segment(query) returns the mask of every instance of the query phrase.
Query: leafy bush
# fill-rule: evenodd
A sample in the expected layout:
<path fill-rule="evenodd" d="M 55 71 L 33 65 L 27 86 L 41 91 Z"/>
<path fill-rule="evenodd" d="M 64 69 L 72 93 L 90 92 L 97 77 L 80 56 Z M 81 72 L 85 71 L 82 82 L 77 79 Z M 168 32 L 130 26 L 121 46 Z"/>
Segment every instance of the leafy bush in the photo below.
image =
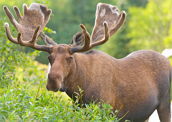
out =
<path fill-rule="evenodd" d="M 135 7 L 130 7 L 129 11 L 131 15 L 131 18 L 129 22 L 129 26 L 128 37 L 131 38 L 129 45 L 130 50 L 132 51 L 140 49 L 150 49 L 158 51 L 161 51 L 165 49 L 166 48 L 171 48 L 172 38 L 172 23 L 172 16 L 171 11 L 172 1 L 170 0 L 163 0 L 165 1 L 157 0 L 152 0 L 150 1 L 149 1 L 145 8 Z"/>
<path fill-rule="evenodd" d="M 58 92 L 56 93 L 52 92 L 48 92 L 45 87 L 45 71 L 47 67 L 43 65 L 41 65 L 34 61 L 30 62 L 32 63 L 27 64 L 27 66 L 23 67 L 19 67 L 17 68 L 15 73 L 15 77 L 8 87 L 1 88 L 0 93 L 0 120 L 3 121 L 31 121 L 35 120 L 44 121 L 113 121 L 118 122 L 118 118 L 117 120 L 116 116 L 117 115 L 112 113 L 112 107 L 109 105 L 104 104 L 99 107 L 101 105 L 97 104 L 92 104 L 88 105 L 87 104 L 85 108 L 80 108 L 78 104 L 74 103 L 73 102 L 65 93 Z"/>
<path fill-rule="evenodd" d="M 98 105 L 94 104 L 89 105 L 85 108 L 81 108 L 76 105 L 73 105 L 70 100 L 66 100 L 58 93 L 57 92 L 58 96 L 56 94 L 48 92 L 42 91 L 38 98 L 33 95 L 36 91 L 32 92 L 32 93 L 28 90 L 27 86 L 26 88 L 22 88 L 12 89 L 7 90 L 5 94 L 0 98 L 0 116 L 1 114 L 0 119 L 3 120 L 10 120 L 8 121 L 15 120 L 19 120 L 28 121 L 32 120 L 53 121 L 77 121 L 90 120 L 111 121 L 109 120 L 114 121 L 118 122 L 118 121 L 112 113 L 111 115 L 111 108 L 109 105 L 105 105 L 100 109 Z"/>

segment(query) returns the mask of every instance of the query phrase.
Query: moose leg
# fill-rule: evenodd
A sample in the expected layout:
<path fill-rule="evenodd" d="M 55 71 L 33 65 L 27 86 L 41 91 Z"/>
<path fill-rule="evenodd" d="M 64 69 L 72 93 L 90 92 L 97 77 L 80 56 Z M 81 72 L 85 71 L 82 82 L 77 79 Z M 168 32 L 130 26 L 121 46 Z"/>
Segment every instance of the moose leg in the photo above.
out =
<path fill-rule="evenodd" d="M 166 101 L 161 102 L 157 109 L 158 113 L 158 115 L 160 119 L 161 122 L 171 122 L 171 118 L 170 107 L 170 100 Z"/>

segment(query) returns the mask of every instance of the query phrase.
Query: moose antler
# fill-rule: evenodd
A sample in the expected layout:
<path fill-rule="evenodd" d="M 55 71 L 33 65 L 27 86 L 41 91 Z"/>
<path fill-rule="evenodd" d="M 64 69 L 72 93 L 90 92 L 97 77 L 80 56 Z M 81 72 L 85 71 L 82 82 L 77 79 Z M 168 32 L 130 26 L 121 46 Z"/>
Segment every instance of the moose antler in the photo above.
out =
<path fill-rule="evenodd" d="M 40 27 L 38 27 L 35 31 L 31 40 L 29 41 L 23 41 L 21 38 L 21 33 L 18 34 L 17 38 L 12 37 L 11 32 L 9 30 L 9 24 L 7 23 L 5 23 L 5 28 L 7 36 L 10 41 L 14 43 L 19 44 L 23 46 L 27 46 L 37 50 L 49 52 L 51 52 L 51 46 L 41 45 L 36 44 L 36 40 L 38 33 Z"/>
<path fill-rule="evenodd" d="M 33 36 L 34 32 L 39 25 L 40 27 L 40 28 L 38 32 L 38 36 L 40 32 L 42 32 L 43 29 L 46 25 L 48 23 L 51 12 L 52 11 L 43 5 L 35 3 L 32 3 L 29 8 L 24 4 L 23 6 L 24 10 L 24 14 L 22 17 L 19 10 L 17 7 L 14 7 L 14 10 L 18 18 L 18 22 L 16 21 L 14 17 L 6 6 L 5 5 L 4 10 L 6 14 L 11 22 L 19 32 L 20 34 L 21 32 L 21 39 L 22 37 L 23 41 L 27 41 L 28 40 Z"/>
<path fill-rule="evenodd" d="M 78 39 L 74 40 L 75 41 L 82 43 L 82 40 L 84 40 L 84 44 L 81 48 L 81 46 L 71 48 L 71 53 L 79 52 L 83 52 L 88 50 L 98 45 L 100 45 L 106 42 L 109 38 L 111 36 L 121 27 L 124 22 L 126 15 L 124 11 L 120 12 L 119 11 L 117 7 L 107 4 L 103 3 L 99 3 L 98 5 L 97 3 L 96 16 L 95 25 L 93 30 L 92 32 L 91 39 L 90 36 L 84 25 L 80 25 L 82 29 L 82 36 L 81 34 L 77 37 L 80 37 L 80 39 L 76 38 Z"/>
<path fill-rule="evenodd" d="M 47 44 L 45 45 L 57 45 L 57 44 L 53 39 L 49 37 L 45 34 L 42 32 L 41 32 L 39 36 L 40 36 L 42 40 Z"/>
<path fill-rule="evenodd" d="M 5 26 L 6 34 L 9 40 L 13 42 L 14 43 L 19 44 L 24 46 L 28 46 L 38 50 L 45 51 L 49 52 L 50 51 L 49 46 L 40 45 L 36 44 L 37 39 L 38 35 L 42 32 L 43 28 L 45 27 L 49 20 L 49 18 L 51 14 L 51 10 L 46 7 L 43 5 L 35 3 L 32 3 L 29 8 L 25 5 L 23 5 L 24 9 L 24 14 L 22 17 L 19 10 L 17 7 L 14 7 L 14 10 L 18 18 L 18 22 L 16 21 L 14 17 L 6 6 L 5 5 L 4 10 L 6 14 L 11 22 L 15 27 L 18 31 L 19 33 L 17 38 L 14 38 L 11 34 L 9 27 L 9 24 L 6 23 Z"/>
<path fill-rule="evenodd" d="M 82 32 L 78 32 L 72 37 L 74 38 L 70 41 L 73 46 L 76 46 L 81 45 L 79 46 L 83 45 L 84 39 Z"/>
<path fill-rule="evenodd" d="M 18 37 L 14 38 L 11 34 L 8 24 L 5 24 L 6 34 L 9 40 L 13 42 L 14 43 L 33 48 L 38 50 L 45 51 L 50 53 L 52 48 L 52 45 L 56 45 L 56 43 L 50 38 L 46 35 L 42 33 L 43 28 L 44 28 L 48 21 L 51 13 L 51 10 L 47 9 L 45 6 L 35 3 L 34 2 L 28 9 L 26 5 L 24 5 L 24 16 L 21 16 L 19 9 L 16 7 L 14 7 L 15 12 L 18 18 L 19 22 L 17 22 L 7 7 L 4 7 L 4 9 L 11 22 L 16 28 L 19 32 Z M 111 5 L 102 3 L 100 3 L 97 5 L 95 25 L 91 36 L 91 37 L 86 28 L 82 23 L 80 26 L 83 32 L 78 33 L 73 37 L 73 41 L 75 42 L 77 41 L 76 45 L 80 43 L 84 42 L 84 45 L 79 47 L 75 47 L 75 44 L 69 49 L 71 54 L 77 52 L 83 52 L 88 50 L 98 45 L 100 45 L 106 42 L 109 38 L 111 36 L 119 29 L 124 22 L 126 15 L 124 11 L 120 12 L 117 8 Z M 40 45 L 36 44 L 38 35 L 45 41 L 47 45 Z"/>

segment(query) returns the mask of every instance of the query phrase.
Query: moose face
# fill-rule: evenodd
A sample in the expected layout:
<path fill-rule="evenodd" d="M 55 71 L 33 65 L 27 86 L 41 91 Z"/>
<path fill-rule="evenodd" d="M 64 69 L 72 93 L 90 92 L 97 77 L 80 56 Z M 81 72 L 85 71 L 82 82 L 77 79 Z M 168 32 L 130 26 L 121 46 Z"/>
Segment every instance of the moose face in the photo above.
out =
<path fill-rule="evenodd" d="M 65 91 L 65 83 L 64 79 L 70 74 L 71 69 L 74 69 L 75 64 L 74 63 L 74 58 L 72 54 L 71 54 L 69 50 L 70 50 L 70 46 L 68 45 L 57 45 L 53 47 L 49 57 L 48 58 L 51 65 L 51 67 L 50 71 L 48 75 L 47 89 L 52 91 L 56 91 L 60 90 L 61 91 Z"/>

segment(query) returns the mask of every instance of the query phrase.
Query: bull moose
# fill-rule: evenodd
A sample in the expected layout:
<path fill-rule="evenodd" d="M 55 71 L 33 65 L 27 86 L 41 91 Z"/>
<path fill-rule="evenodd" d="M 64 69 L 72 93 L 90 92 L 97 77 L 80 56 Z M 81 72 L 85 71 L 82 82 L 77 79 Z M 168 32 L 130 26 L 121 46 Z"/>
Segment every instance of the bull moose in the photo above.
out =
<path fill-rule="evenodd" d="M 32 3 L 29 8 L 24 4 L 24 15 L 22 16 L 18 8 L 14 7 L 15 12 L 18 18 L 18 22 L 13 16 L 6 6 L 3 8 L 6 14 L 19 33 L 16 39 L 11 34 L 8 23 L 5 24 L 6 35 L 11 42 L 32 48 L 38 50 L 48 52 L 50 56 L 48 58 L 51 65 L 50 71 L 48 75 L 47 89 L 55 92 L 59 90 L 66 92 L 69 97 L 75 99 L 75 93 L 79 91 L 78 87 L 83 90 L 82 102 L 85 104 L 92 102 L 101 102 L 109 104 L 115 109 L 119 110 L 119 116 L 124 118 L 120 121 L 129 120 L 136 122 L 145 122 L 156 108 L 161 122 L 170 122 L 171 119 L 170 114 L 170 93 L 171 69 L 169 61 L 163 56 L 155 51 L 143 50 L 134 52 L 123 58 L 119 59 L 114 58 L 103 52 L 91 49 L 108 41 L 109 37 L 113 35 L 123 24 L 127 15 L 124 11 L 120 11 L 117 7 L 108 4 L 102 3 L 97 4 L 95 24 L 91 36 L 83 24 L 80 25 L 82 31 L 73 36 L 73 44 L 58 44 L 42 32 L 43 29 L 48 22 L 52 11 L 42 4 Z M 40 37 L 47 43 L 44 45 L 37 44 L 38 37 Z"/>

